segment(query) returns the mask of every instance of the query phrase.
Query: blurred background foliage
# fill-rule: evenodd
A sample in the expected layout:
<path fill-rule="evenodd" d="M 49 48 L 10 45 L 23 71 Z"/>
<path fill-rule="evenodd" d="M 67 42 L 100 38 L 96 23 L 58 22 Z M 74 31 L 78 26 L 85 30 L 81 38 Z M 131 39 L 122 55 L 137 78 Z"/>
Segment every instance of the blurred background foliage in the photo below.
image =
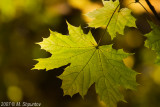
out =
<path fill-rule="evenodd" d="M 94 85 L 90 88 L 84 100 L 77 94 L 72 97 L 68 96 L 63 96 L 63 92 L 61 88 L 61 80 L 55 77 L 63 73 L 64 67 L 57 69 L 51 70 L 47 72 L 44 70 L 39 71 L 35 70 L 31 71 L 32 67 L 37 62 L 32 59 L 43 57 L 49 57 L 50 53 L 45 52 L 44 50 L 40 50 L 40 47 L 34 43 L 42 41 L 42 37 L 49 37 L 49 29 L 65 34 L 69 33 L 67 30 L 66 19 L 70 23 L 76 26 L 81 25 L 86 33 L 90 28 L 87 27 L 87 23 L 91 20 L 84 16 L 86 13 L 95 9 L 102 7 L 101 0 L 0 0 L 0 102 L 5 101 L 13 101 L 38 102 L 42 103 L 42 107 L 106 107 L 104 103 L 101 102 L 94 89 Z M 124 60 L 125 64 L 129 67 L 143 74 L 137 76 L 137 81 L 140 85 L 136 91 L 132 91 L 128 90 L 124 92 L 124 94 L 128 103 L 124 103 L 122 102 L 118 103 L 118 107 L 160 107 L 160 66 L 154 65 L 155 56 L 154 52 L 144 46 L 144 42 L 146 38 L 143 35 L 151 30 L 147 23 L 146 18 L 151 19 L 155 23 L 159 23 L 154 16 L 146 4 L 144 0 L 140 0 L 150 13 L 152 19 L 149 16 L 143 8 L 139 4 L 135 4 L 127 5 L 135 0 L 124 0 L 123 5 L 133 10 L 133 15 L 138 19 L 137 22 L 138 29 L 134 28 L 125 28 L 125 35 L 118 35 L 112 42 L 108 34 L 104 39 L 102 44 L 108 44 L 113 43 L 113 47 L 116 49 L 124 49 L 124 51 L 132 53 L 135 52 L 135 54 L 125 59 Z M 92 29 L 93 34 L 97 41 L 103 32 L 103 29 L 98 29 Z M 153 5 L 158 12 L 160 12 L 160 8 L 159 7 L 160 1 L 156 0 L 150 0 Z"/>

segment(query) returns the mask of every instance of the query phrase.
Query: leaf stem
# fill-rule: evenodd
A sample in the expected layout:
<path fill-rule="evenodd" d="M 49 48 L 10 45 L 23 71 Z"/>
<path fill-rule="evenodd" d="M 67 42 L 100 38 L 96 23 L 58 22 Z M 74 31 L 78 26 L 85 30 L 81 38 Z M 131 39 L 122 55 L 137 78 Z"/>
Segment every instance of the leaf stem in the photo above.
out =
<path fill-rule="evenodd" d="M 107 25 L 103 34 L 99 40 L 98 42 L 98 46 L 99 46 L 101 41 L 106 33 L 108 27 L 110 23 L 112 18 L 113 18 L 113 16 L 120 5 L 120 2 L 118 6 L 117 6 L 112 14 L 112 16 L 111 16 Z"/>

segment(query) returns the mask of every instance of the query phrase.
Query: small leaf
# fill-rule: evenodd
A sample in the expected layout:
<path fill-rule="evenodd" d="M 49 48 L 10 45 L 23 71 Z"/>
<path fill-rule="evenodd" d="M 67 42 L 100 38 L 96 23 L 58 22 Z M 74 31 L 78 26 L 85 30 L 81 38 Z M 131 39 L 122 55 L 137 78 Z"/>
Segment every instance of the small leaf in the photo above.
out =
<path fill-rule="evenodd" d="M 116 36 L 116 33 L 122 34 L 123 35 L 124 34 L 124 30 L 125 26 L 132 27 L 136 27 L 135 21 L 137 20 L 131 15 L 131 10 L 127 8 L 124 8 L 120 9 L 119 1 L 117 0 L 113 2 L 112 0 L 108 1 L 105 1 L 103 0 L 104 7 L 101 8 L 93 11 L 86 14 L 86 15 L 94 20 L 89 23 L 90 28 L 91 27 L 95 27 L 96 28 L 104 26 L 107 26 L 107 29 L 109 33 L 110 34 L 112 39 Z"/>
<path fill-rule="evenodd" d="M 148 37 L 147 38 L 146 43 L 145 41 L 145 46 L 149 48 L 150 48 L 156 52 L 157 56 L 156 63 L 160 64 L 160 27 L 157 25 L 156 25 L 153 23 L 149 21 L 148 21 L 152 29 L 152 31 L 144 36 Z"/>
<path fill-rule="evenodd" d="M 68 22 L 69 35 L 63 35 L 59 33 L 51 31 L 50 37 L 43 40 L 43 42 L 39 43 L 39 44 L 43 50 L 44 49 L 52 54 L 52 56 L 48 58 L 45 58 L 37 59 L 38 62 L 33 69 L 44 69 L 48 70 L 61 67 L 70 63 L 71 63 L 59 77 L 62 81 L 62 88 L 64 92 L 64 95 L 68 95 L 72 96 L 77 93 L 79 93 L 83 97 L 85 96 L 90 86 L 91 86 L 94 82 L 96 87 L 96 91 L 99 95 L 102 101 L 106 103 L 108 107 L 115 107 L 117 102 L 120 101 L 124 101 L 124 97 L 120 91 L 120 87 L 123 87 L 127 89 L 135 89 L 137 85 L 136 81 L 136 77 L 137 73 L 129 68 L 125 66 L 124 62 L 123 64 L 123 59 L 129 56 L 131 54 L 126 53 L 121 50 L 116 51 L 118 50 L 112 49 L 111 45 L 98 46 L 91 33 L 90 31 L 88 34 L 84 34 L 81 28 L 79 27 L 75 27 L 71 25 Z"/>

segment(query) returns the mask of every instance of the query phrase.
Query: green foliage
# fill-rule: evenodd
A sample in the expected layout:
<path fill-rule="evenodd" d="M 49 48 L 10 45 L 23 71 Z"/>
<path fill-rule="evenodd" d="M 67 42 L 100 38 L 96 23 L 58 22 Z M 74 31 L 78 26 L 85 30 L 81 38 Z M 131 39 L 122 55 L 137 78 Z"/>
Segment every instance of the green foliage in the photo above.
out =
<path fill-rule="evenodd" d="M 160 27 L 159 26 L 154 24 L 154 23 L 148 21 L 152 29 L 152 31 L 144 36 L 148 37 L 147 38 L 146 43 L 145 41 L 145 46 L 150 48 L 156 52 L 157 56 L 156 63 L 160 64 Z"/>
<path fill-rule="evenodd" d="M 104 26 L 104 25 L 107 26 L 107 30 L 111 36 L 111 38 L 114 38 L 116 35 L 116 33 L 122 34 L 123 35 L 124 34 L 124 30 L 125 26 L 132 27 L 136 27 L 135 21 L 137 20 L 131 15 L 131 10 L 127 8 L 124 8 L 120 9 L 120 5 L 118 0 L 116 0 L 114 3 L 112 0 L 110 1 L 103 1 L 104 7 L 101 8 L 88 13 L 89 14 L 86 14 L 88 17 L 93 18 L 93 21 L 89 23 L 90 28 L 91 27 L 95 27 L 96 28 Z"/>
<path fill-rule="evenodd" d="M 66 68 L 63 74 L 58 77 L 63 80 L 62 86 L 65 95 L 71 95 L 71 96 L 79 92 L 82 97 L 87 93 L 89 87 L 94 83 L 95 83 L 96 87 L 96 91 L 99 95 L 101 99 L 102 100 L 109 106 L 107 107 L 112 107 L 116 106 L 116 103 L 121 100 L 124 101 L 123 95 L 121 94 L 120 89 L 119 91 L 120 86 L 125 88 L 128 89 L 135 89 L 137 85 L 136 80 L 136 75 L 137 73 L 132 70 L 124 65 L 123 60 L 125 58 L 130 55 L 120 50 L 116 51 L 114 48 L 113 50 L 111 45 L 98 46 L 91 33 L 90 31 L 88 34 L 84 34 L 81 28 L 79 27 L 75 27 L 69 24 L 68 25 L 69 33 L 68 37 L 67 35 L 63 35 L 56 32 L 51 32 L 51 33 L 50 37 L 43 40 L 43 42 L 39 43 L 42 49 L 43 49 L 51 53 L 53 55 L 49 58 L 45 58 L 37 59 L 38 62 L 33 69 L 44 69 L 48 70 L 60 67 L 68 64 L 71 63 L 71 65 Z"/>
<path fill-rule="evenodd" d="M 40 3 L 41 5 L 42 0 L 34 0 L 36 1 L 30 0 L 0 0 L 0 13 L 1 17 L 0 15 L 2 21 L 9 21 L 16 17 L 23 11 L 28 13 L 35 12 L 39 11 L 39 10 L 41 6 Z"/>
<path fill-rule="evenodd" d="M 100 99 L 106 103 L 107 107 L 116 107 L 117 102 L 121 101 L 125 102 L 124 97 L 120 90 L 121 88 L 128 89 L 136 89 L 137 85 L 136 81 L 136 77 L 137 73 L 131 69 L 125 66 L 122 60 L 131 54 L 126 53 L 122 50 L 116 50 L 112 48 L 112 45 L 107 45 L 99 46 L 99 43 L 97 43 L 90 32 L 88 34 L 84 34 L 81 27 L 75 27 L 67 23 L 68 25 L 69 35 L 63 35 L 59 33 L 50 31 L 50 38 L 44 38 L 42 42 L 38 43 L 41 47 L 43 49 L 51 53 L 53 55 L 48 58 L 43 58 L 37 59 L 38 62 L 33 69 L 39 69 L 37 70 L 44 69 L 49 70 L 53 69 L 58 68 L 65 65 L 70 64 L 65 70 L 59 77 L 62 81 L 62 88 L 64 92 L 64 95 L 68 95 L 72 96 L 78 92 L 83 98 L 86 95 L 88 90 L 91 85 L 95 83 L 95 87 Z M 126 26 L 131 27 L 136 27 L 135 23 L 136 19 L 131 15 L 131 10 L 127 8 L 120 8 L 119 0 L 113 2 L 112 0 L 108 1 L 103 1 L 104 7 L 101 8 L 87 14 L 87 16 L 94 19 L 89 24 L 90 27 L 94 27 L 96 28 L 105 26 L 110 35 L 112 39 L 116 37 L 116 33 L 123 35 L 124 33 L 124 29 Z M 159 40 L 160 28 L 156 25 L 150 22 L 151 28 L 152 26 L 153 31 L 145 35 L 148 39 L 145 45 L 150 48 L 154 50 L 157 54 L 157 62 L 160 63 L 160 50 L 159 46 L 160 44 Z M 101 40 L 103 36 L 101 36 Z"/>

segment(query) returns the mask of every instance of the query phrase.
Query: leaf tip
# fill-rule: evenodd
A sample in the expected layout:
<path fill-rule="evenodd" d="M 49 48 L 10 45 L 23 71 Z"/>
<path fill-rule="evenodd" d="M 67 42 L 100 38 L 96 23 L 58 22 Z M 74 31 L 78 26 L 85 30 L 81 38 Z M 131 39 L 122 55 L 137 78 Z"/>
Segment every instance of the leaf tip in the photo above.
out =
<path fill-rule="evenodd" d="M 67 25 L 70 26 L 72 25 L 66 20 Z"/>
<path fill-rule="evenodd" d="M 50 28 L 49 30 L 50 34 L 53 32 Z"/>

